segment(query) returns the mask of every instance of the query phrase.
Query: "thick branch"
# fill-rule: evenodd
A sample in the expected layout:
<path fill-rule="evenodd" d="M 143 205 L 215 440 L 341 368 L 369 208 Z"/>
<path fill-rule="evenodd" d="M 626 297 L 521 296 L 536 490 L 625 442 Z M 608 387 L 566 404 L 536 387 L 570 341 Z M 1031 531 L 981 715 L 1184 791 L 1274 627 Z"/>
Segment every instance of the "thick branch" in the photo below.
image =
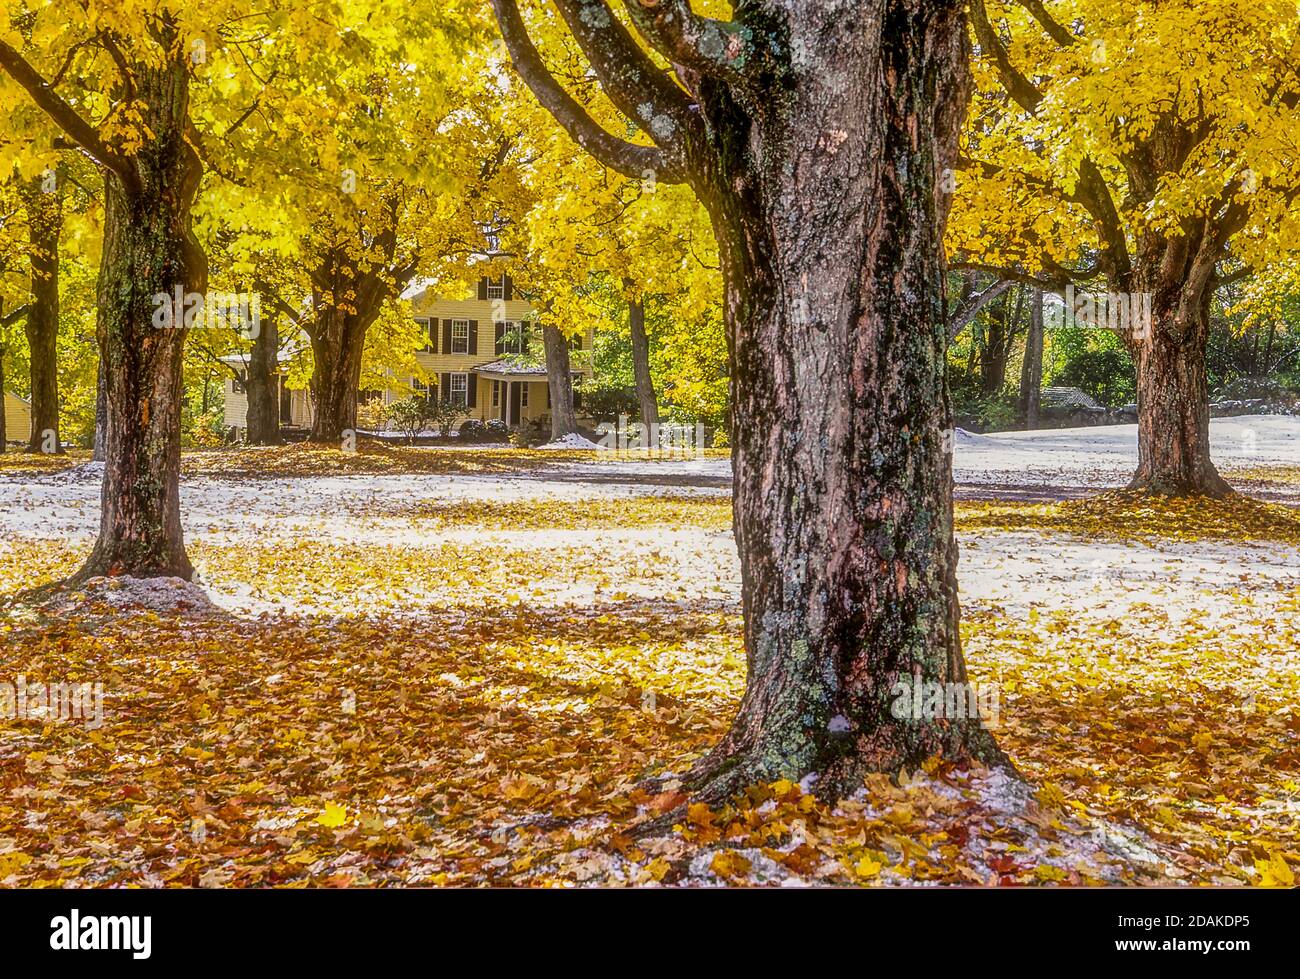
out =
<path fill-rule="evenodd" d="M 579 145 L 604 165 L 627 177 L 642 179 L 648 173 L 664 183 L 684 182 L 685 174 L 677 165 L 671 165 L 666 155 L 658 148 L 637 145 L 615 137 L 602 128 L 558 82 L 546 67 L 530 37 L 520 15 L 517 0 L 492 0 L 494 10 L 516 71 L 541 103 Z"/>
<path fill-rule="evenodd" d="M 61 129 L 98 163 L 114 172 L 126 183 L 131 184 L 135 179 L 135 173 L 128 161 L 110 149 L 102 140 L 94 128 L 73 109 L 45 80 L 20 53 L 4 41 L 0 39 L 0 66 L 30 95 L 37 106 Z"/>
<path fill-rule="evenodd" d="M 1021 0 L 1021 6 L 1030 12 L 1051 38 L 1064 47 L 1068 47 L 1077 43 L 1078 39 L 1048 13 L 1041 0 Z"/>
<path fill-rule="evenodd" d="M 556 6 L 600 81 L 602 90 L 622 113 L 637 123 L 669 157 L 680 159 L 701 123 L 691 110 L 687 95 L 653 60 L 612 12 L 605 0 L 554 0 Z"/>
<path fill-rule="evenodd" d="M 1011 279 L 1000 279 L 985 290 L 969 298 L 950 318 L 948 324 L 948 335 L 950 341 L 956 338 L 967 325 L 990 303 L 1005 293 L 1017 283 Z"/>
<path fill-rule="evenodd" d="M 652 46 L 673 63 L 715 78 L 733 82 L 743 82 L 752 72 L 755 50 L 747 31 L 741 25 L 700 16 L 692 11 L 688 0 L 628 0 L 627 9 L 638 30 Z"/>
<path fill-rule="evenodd" d="M 1009 95 L 1024 109 L 1033 115 L 1045 96 L 1013 65 L 1006 49 L 998 38 L 989 20 L 983 0 L 971 0 L 970 9 L 971 19 L 977 40 L 982 50 L 993 58 L 1000 79 Z"/>

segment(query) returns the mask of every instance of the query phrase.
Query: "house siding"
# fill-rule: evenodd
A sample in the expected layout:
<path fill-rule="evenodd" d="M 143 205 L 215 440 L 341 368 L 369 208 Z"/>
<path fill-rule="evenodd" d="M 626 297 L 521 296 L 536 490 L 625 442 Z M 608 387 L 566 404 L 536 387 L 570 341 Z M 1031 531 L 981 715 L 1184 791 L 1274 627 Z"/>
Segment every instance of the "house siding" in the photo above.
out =
<path fill-rule="evenodd" d="M 31 434 L 31 412 L 29 403 L 10 392 L 4 392 L 4 407 L 6 426 L 6 438 L 12 442 L 28 442 Z"/>

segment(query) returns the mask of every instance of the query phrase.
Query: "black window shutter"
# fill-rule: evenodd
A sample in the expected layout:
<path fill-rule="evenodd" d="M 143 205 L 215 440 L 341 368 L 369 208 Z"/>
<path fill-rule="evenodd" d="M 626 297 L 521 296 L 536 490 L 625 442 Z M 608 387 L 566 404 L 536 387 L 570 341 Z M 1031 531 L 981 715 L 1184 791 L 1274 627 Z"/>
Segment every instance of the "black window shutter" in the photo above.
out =
<path fill-rule="evenodd" d="M 477 397 L 478 379 L 477 375 L 473 373 L 467 374 L 467 401 L 468 407 L 472 409 L 476 407 L 477 403 Z M 471 346 L 473 346 L 473 340 L 471 340 Z M 475 336 L 472 331 L 471 337 Z"/>
<path fill-rule="evenodd" d="M 443 331 L 443 354 L 449 354 L 453 352 L 452 343 L 452 319 L 442 319 Z"/>
<path fill-rule="evenodd" d="M 513 280 L 508 274 L 503 277 L 504 281 L 504 300 L 513 300 Z"/>
<path fill-rule="evenodd" d="M 449 402 L 451 398 L 451 375 L 448 371 L 440 374 L 440 390 L 438 398 L 438 402 Z"/>
<path fill-rule="evenodd" d="M 528 321 L 523 321 L 520 325 L 521 334 L 520 343 L 520 353 L 527 353 L 528 349 L 529 334 L 531 329 L 531 323 Z"/>
<path fill-rule="evenodd" d="M 430 318 L 427 322 L 428 341 L 430 352 L 434 354 L 439 354 L 438 325 L 438 320 L 435 318 Z"/>
<path fill-rule="evenodd" d="M 495 352 L 496 356 L 502 356 L 505 351 L 504 338 L 505 324 L 499 321 L 495 323 Z"/>
<path fill-rule="evenodd" d="M 468 326 L 468 355 L 477 355 L 478 331 L 478 320 L 470 320 Z"/>
<path fill-rule="evenodd" d="M 488 279 L 485 277 L 480 277 L 478 284 L 477 296 L 480 301 L 485 301 L 487 298 L 487 293 Z"/>

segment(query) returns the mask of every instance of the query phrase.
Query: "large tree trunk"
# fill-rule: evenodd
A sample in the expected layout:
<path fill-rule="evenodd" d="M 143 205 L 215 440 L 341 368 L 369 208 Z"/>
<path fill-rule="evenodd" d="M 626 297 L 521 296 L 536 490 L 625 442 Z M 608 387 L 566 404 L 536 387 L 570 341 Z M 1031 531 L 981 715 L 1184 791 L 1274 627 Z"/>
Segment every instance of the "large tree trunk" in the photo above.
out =
<path fill-rule="evenodd" d="M 570 356 L 568 343 L 563 333 L 556 327 L 544 324 L 542 329 L 548 382 L 551 399 L 551 421 L 553 441 L 577 432 L 576 414 L 574 404 Z"/>
<path fill-rule="evenodd" d="M 98 286 L 98 339 L 104 379 L 107 459 L 103 484 L 100 534 L 92 554 L 76 578 L 110 574 L 192 577 L 193 570 L 184 548 L 179 505 L 180 431 L 184 310 L 176 310 L 172 328 L 155 327 L 156 296 L 173 297 L 178 287 L 189 294 L 206 291 L 206 259 L 191 231 L 191 210 L 201 175 L 201 164 L 184 137 L 188 108 L 188 64 L 183 48 L 173 45 L 177 53 L 158 66 L 135 65 L 136 104 L 150 135 L 132 158 L 131 180 L 109 171 L 105 178 L 103 251 Z"/>
<path fill-rule="evenodd" d="M 1187 226 L 1174 238 L 1151 232 L 1142 239 L 1132 280 L 1135 290 L 1128 298 L 1145 297 L 1144 316 L 1133 315 L 1125 339 L 1136 366 L 1138 401 L 1138 468 L 1128 488 L 1164 495 L 1221 497 L 1234 492 L 1217 471 L 1211 459 L 1209 435 L 1209 399 L 1206 357 L 1216 261 L 1223 255 L 1223 230 L 1208 228 L 1205 223 Z"/>
<path fill-rule="evenodd" d="M 6 451 L 7 437 L 7 421 L 5 407 L 6 382 L 5 377 L 5 357 L 7 350 L 6 345 L 0 344 L 0 455 Z M 0 300 L 0 314 L 3 314 L 3 302 Z"/>
<path fill-rule="evenodd" d="M 92 462 L 107 462 L 107 430 L 108 420 L 107 384 L 105 369 L 105 361 L 100 357 L 97 367 L 96 402 Z"/>
<path fill-rule="evenodd" d="M 30 350 L 31 396 L 31 431 L 27 448 L 29 452 L 63 452 L 59 434 L 59 418 L 57 356 L 57 339 L 59 324 L 59 243 L 62 225 L 62 200 L 60 191 L 45 192 L 40 179 L 24 188 L 23 197 L 28 223 L 31 249 L 30 262 L 32 278 L 31 297 L 25 323 L 25 332 Z"/>
<path fill-rule="evenodd" d="M 378 313 L 362 318 L 333 306 L 327 306 L 320 309 L 308 331 L 313 349 L 314 367 L 311 385 L 314 408 L 314 418 L 309 440 L 314 443 L 339 445 L 345 433 L 356 429 L 358 387 L 360 380 L 366 330 Z"/>
<path fill-rule="evenodd" d="M 657 399 L 650 371 L 649 354 L 649 342 L 645 327 L 645 306 L 641 299 L 629 301 L 628 318 L 636 392 L 641 422 L 651 431 L 657 431 L 660 421 Z"/>
<path fill-rule="evenodd" d="M 929 758 L 1002 760 L 979 717 L 945 716 L 916 720 L 898 708 L 900 691 L 920 684 L 966 684 L 967 676 L 959 640 L 951 460 L 945 436 L 951 424 L 944 365 L 946 331 L 941 242 L 949 205 L 940 175 L 953 164 L 969 89 L 963 5 L 952 0 L 893 0 L 888 2 L 782 5 L 790 36 L 783 49 L 801 55 L 781 67 L 788 75 L 742 110 L 720 85 L 701 83 L 700 106 L 718 139 L 719 169 L 699 190 L 711 213 L 723 258 L 734 421 L 735 533 L 741 562 L 748 684 L 732 729 L 692 773 L 691 782 L 715 797 L 752 782 L 817 775 L 817 792 L 832 796 L 858 788 L 865 772 L 913 768 Z"/>
<path fill-rule="evenodd" d="M 261 319 L 259 332 L 253 341 L 246 384 L 248 408 L 246 421 L 248 442 L 253 445 L 280 445 L 279 399 L 277 382 L 278 370 L 278 313 L 272 312 Z"/>
<path fill-rule="evenodd" d="M 1146 340 L 1135 340 L 1131 345 L 1137 370 L 1138 434 L 1138 468 L 1128 488 L 1173 496 L 1203 495 L 1220 498 L 1233 492 L 1211 461 L 1209 434 L 1209 400 L 1206 362 L 1208 315 L 1190 324 L 1180 325 L 1156 319 Z"/>
<path fill-rule="evenodd" d="M 1044 296 L 1041 288 L 1032 291 L 1029 329 L 1026 340 L 1020 387 L 1020 410 L 1027 430 L 1036 430 L 1039 424 L 1044 346 Z"/>

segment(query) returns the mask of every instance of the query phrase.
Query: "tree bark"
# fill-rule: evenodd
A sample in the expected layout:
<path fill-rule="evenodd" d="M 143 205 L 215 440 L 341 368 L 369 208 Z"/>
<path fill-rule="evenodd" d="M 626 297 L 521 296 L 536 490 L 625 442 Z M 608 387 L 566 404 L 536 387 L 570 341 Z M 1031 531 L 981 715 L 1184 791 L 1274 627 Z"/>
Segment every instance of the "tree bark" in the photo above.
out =
<path fill-rule="evenodd" d="M 657 399 L 650 370 L 649 355 L 649 342 L 645 327 L 645 306 L 641 299 L 629 301 L 628 317 L 636 391 L 641 423 L 652 431 L 657 431 L 660 421 Z"/>
<path fill-rule="evenodd" d="M 702 189 L 722 249 L 734 419 L 735 533 L 741 561 L 749 683 L 732 729 L 692 774 L 693 782 L 719 794 L 759 781 L 816 774 L 818 793 L 833 797 L 860 786 L 864 772 L 913 768 L 929 758 L 1002 760 L 979 717 L 916 719 L 894 716 L 898 684 L 966 684 L 959 634 L 951 463 L 944 435 L 952 426 L 943 359 L 947 341 L 941 244 L 949 203 L 939 187 L 942 170 L 952 165 L 969 89 L 966 36 L 960 3 L 899 0 L 883 3 L 810 4 L 787 7 L 788 49 L 807 55 L 782 67 L 789 78 L 756 100 L 750 116 L 718 86 L 701 85 L 701 107 L 718 141 L 719 166 Z"/>
<path fill-rule="evenodd" d="M 59 433 L 59 414 L 57 360 L 57 339 L 59 324 L 59 243 L 63 221 L 61 190 L 43 191 L 40 178 L 23 188 L 23 198 L 29 230 L 31 278 L 31 298 L 25 322 L 25 332 L 30 349 L 31 429 L 27 451 L 63 453 Z"/>
<path fill-rule="evenodd" d="M 0 343 L 0 455 L 6 451 L 7 441 L 7 420 L 5 408 L 6 382 L 5 377 L 5 356 L 8 348 Z M 3 302 L 0 300 L 0 314 L 3 314 Z"/>
<path fill-rule="evenodd" d="M 1044 347 L 1044 298 L 1042 289 L 1034 289 L 1031 298 L 1030 320 L 1022 369 L 1020 393 L 1020 410 L 1027 430 L 1038 429 L 1041 404 L 1042 370 Z"/>
<path fill-rule="evenodd" d="M 1162 495 L 1223 497 L 1234 492 L 1212 463 L 1209 436 L 1209 400 L 1206 361 L 1208 322 L 1208 316 L 1183 327 L 1156 319 L 1147 338 L 1131 344 L 1137 369 L 1138 437 L 1139 465 L 1128 488 Z"/>
<path fill-rule="evenodd" d="M 686 777 L 699 798 L 715 800 L 753 783 L 812 776 L 818 793 L 829 798 L 858 788 L 866 772 L 911 769 L 930 759 L 1006 761 L 978 717 L 946 711 L 917 720 L 899 708 L 903 692 L 920 682 L 941 689 L 967 683 L 959 636 L 945 349 L 947 345 L 942 239 L 950 201 L 945 191 L 971 86 L 962 0 L 757 0 L 736 6 L 737 25 L 698 16 L 684 0 L 635 0 L 625 6 L 643 36 L 673 63 L 690 100 L 648 60 L 600 0 L 553 0 L 617 107 L 657 141 L 652 148 L 617 140 L 593 122 L 545 69 L 513 0 L 492 0 L 518 72 L 574 139 L 624 175 L 688 181 L 709 211 L 720 248 L 731 378 L 735 528 L 741 567 L 748 671 L 746 691 L 729 733 Z"/>
<path fill-rule="evenodd" d="M 1205 221 L 1185 226 L 1177 237 L 1148 231 L 1141 241 L 1130 287 L 1135 295 L 1144 297 L 1150 309 L 1149 318 L 1135 321 L 1124 337 L 1136 367 L 1138 402 L 1138 468 L 1128 488 L 1162 495 L 1223 497 L 1234 492 L 1212 463 L 1209 436 L 1209 398 L 1206 356 L 1216 263 L 1223 255 L 1228 230 Z"/>
<path fill-rule="evenodd" d="M 98 575 L 171 576 L 190 579 L 194 571 L 184 548 L 179 503 L 180 431 L 184 310 L 173 310 L 173 326 L 159 329 L 153 324 L 159 296 L 173 298 L 178 287 L 186 294 L 206 292 L 206 259 L 191 229 L 191 211 L 201 176 L 201 164 L 184 137 L 188 113 L 189 65 L 182 45 L 168 44 L 174 53 L 158 65 L 133 65 L 138 108 L 151 135 L 130 159 L 129 172 L 106 171 L 104 243 L 98 286 L 98 338 L 104 383 L 106 464 L 103 484 L 100 534 L 92 554 L 75 579 Z"/>
<path fill-rule="evenodd" d="M 551 401 L 551 424 L 553 441 L 578 432 L 574 402 L 569 347 L 564 334 L 555 326 L 543 325 L 542 329 L 548 382 Z"/>
<path fill-rule="evenodd" d="M 313 350 L 314 366 L 311 387 L 315 415 L 308 441 L 321 444 L 340 444 L 346 432 L 356 430 L 358 395 L 366 329 L 379 313 L 363 318 L 330 305 L 319 311 L 314 323 L 307 329 Z"/>
<path fill-rule="evenodd" d="M 98 361 L 97 368 L 95 423 L 92 458 L 92 462 L 107 462 L 107 419 L 108 415 L 107 394 L 107 385 L 105 373 L 105 362 L 101 355 Z"/>
<path fill-rule="evenodd" d="M 248 443 L 252 445 L 280 445 L 279 400 L 276 379 L 279 373 L 278 356 L 279 339 L 278 330 L 278 313 L 272 310 L 261 318 L 259 334 L 253 340 L 246 385 L 248 406 L 246 422 Z"/>

